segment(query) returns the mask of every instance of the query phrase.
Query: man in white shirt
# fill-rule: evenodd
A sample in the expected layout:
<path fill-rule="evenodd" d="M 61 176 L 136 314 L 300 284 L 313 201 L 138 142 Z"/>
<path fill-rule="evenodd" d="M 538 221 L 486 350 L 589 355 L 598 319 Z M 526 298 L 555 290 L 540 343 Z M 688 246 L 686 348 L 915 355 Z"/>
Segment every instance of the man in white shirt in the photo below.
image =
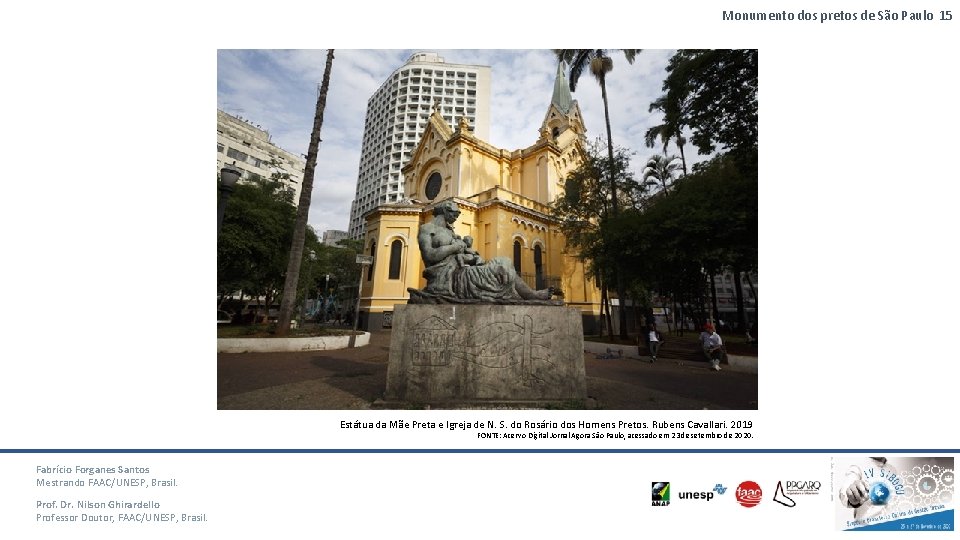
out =
<path fill-rule="evenodd" d="M 723 343 L 721 338 L 716 332 L 714 325 L 711 323 L 706 323 L 704 330 L 700 335 L 701 344 L 704 352 L 711 364 L 711 370 L 720 371 L 719 364 L 723 354 Z"/>

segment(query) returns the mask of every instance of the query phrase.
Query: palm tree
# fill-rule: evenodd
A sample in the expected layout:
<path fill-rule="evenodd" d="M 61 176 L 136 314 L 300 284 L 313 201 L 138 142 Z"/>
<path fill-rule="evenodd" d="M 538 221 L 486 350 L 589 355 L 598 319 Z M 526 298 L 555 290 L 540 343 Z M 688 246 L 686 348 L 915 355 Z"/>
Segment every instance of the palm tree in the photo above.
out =
<path fill-rule="evenodd" d="M 682 135 L 682 130 L 685 126 L 683 111 L 684 107 L 680 99 L 676 98 L 674 93 L 670 92 L 660 97 L 649 106 L 649 112 L 659 111 L 664 113 L 663 123 L 648 129 L 645 135 L 646 147 L 653 148 L 658 137 L 662 143 L 664 156 L 666 155 L 669 141 L 674 139 L 679 150 L 684 175 L 688 174 L 685 158 L 684 147 L 686 140 Z"/>
<path fill-rule="evenodd" d="M 314 123 L 307 154 L 295 226 L 288 263 L 276 334 L 284 337 L 288 332 L 296 298 L 310 205 L 321 130 L 334 54 L 334 49 L 328 49 L 325 68 L 316 106 Z"/>
<path fill-rule="evenodd" d="M 589 66 L 590 71 L 600 85 L 604 107 L 609 163 L 609 178 L 611 202 L 611 212 L 614 217 L 619 213 L 619 207 L 614 168 L 615 160 L 612 139 L 608 100 L 605 81 L 607 74 L 613 70 L 613 61 L 605 49 L 563 49 L 554 51 L 560 61 L 566 63 L 569 67 L 569 81 L 570 91 L 574 92 L 580 77 L 584 70 Z M 619 317 L 619 333 L 621 339 L 627 340 L 627 322 L 625 305 L 626 297 L 626 290 L 619 261 L 614 272 L 618 298 L 620 302 Z M 622 51 L 628 63 L 632 64 L 640 49 L 623 49 Z"/>
<path fill-rule="evenodd" d="M 607 75 L 613 68 L 613 60 L 604 49 L 563 49 L 554 51 L 559 60 L 569 65 L 569 74 L 568 79 L 571 92 L 575 91 L 579 79 L 584 70 L 589 66 L 590 71 L 600 85 L 604 106 L 609 162 L 614 164 L 614 156 L 608 100 L 605 81 Z M 613 214 L 618 214 L 618 200 L 614 178 L 611 170 L 610 184 Z M 622 49 L 623 53 L 628 63 L 632 64 L 640 49 Z"/>
<path fill-rule="evenodd" d="M 642 177 L 644 185 L 649 185 L 653 186 L 660 185 L 663 187 L 663 191 L 666 192 L 669 186 L 673 181 L 675 177 L 674 175 L 681 165 L 677 163 L 677 156 L 666 156 L 659 154 L 655 154 L 647 161 Z"/>

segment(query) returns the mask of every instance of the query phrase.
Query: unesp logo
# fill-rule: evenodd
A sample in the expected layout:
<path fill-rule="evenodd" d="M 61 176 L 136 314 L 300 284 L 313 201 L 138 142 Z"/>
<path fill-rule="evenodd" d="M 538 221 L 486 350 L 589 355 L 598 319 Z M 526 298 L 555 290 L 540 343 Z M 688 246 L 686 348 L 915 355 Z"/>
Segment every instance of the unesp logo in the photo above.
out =
<path fill-rule="evenodd" d="M 652 506 L 668 506 L 670 503 L 670 482 L 652 482 Z"/>
<path fill-rule="evenodd" d="M 711 490 L 697 491 L 677 491 L 676 494 L 678 499 L 697 500 L 708 502 L 712 501 L 716 496 L 724 494 L 727 490 L 727 488 L 721 484 L 717 483 Z"/>
<path fill-rule="evenodd" d="M 759 504 L 762 498 L 762 491 L 760 487 L 756 482 L 750 481 L 741 482 L 735 492 L 736 499 L 743 507 L 751 508 Z"/>
<path fill-rule="evenodd" d="M 678 499 L 687 499 L 702 500 L 708 502 L 714 498 L 715 494 L 713 491 L 692 492 L 690 491 L 678 491 Z"/>

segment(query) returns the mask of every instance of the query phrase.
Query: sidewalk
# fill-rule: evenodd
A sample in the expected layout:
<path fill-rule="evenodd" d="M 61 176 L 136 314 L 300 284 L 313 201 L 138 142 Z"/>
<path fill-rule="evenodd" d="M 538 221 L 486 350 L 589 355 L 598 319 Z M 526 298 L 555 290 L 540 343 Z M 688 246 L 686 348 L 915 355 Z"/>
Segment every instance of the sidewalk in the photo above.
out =
<path fill-rule="evenodd" d="M 586 353 L 601 357 L 608 355 L 649 362 L 650 358 L 646 349 L 641 353 L 637 346 L 624 346 L 599 342 L 584 341 L 584 348 Z M 727 354 L 728 365 L 723 365 L 724 369 L 729 369 L 758 374 L 758 358 L 754 356 Z M 690 356 L 678 357 L 670 350 L 664 350 L 660 357 L 660 361 L 685 360 Z M 693 356 L 700 360 L 699 353 Z M 697 362 L 689 362 L 693 365 Z"/>
<path fill-rule="evenodd" d="M 382 397 L 385 389 L 389 349 L 390 331 L 372 332 L 369 345 L 357 348 L 314 352 L 217 354 L 217 409 L 261 410 L 266 409 L 328 410 L 371 409 L 374 401 Z M 708 370 L 706 362 L 660 359 L 656 364 L 627 356 L 625 347 L 625 358 L 603 359 L 590 352 L 584 352 L 588 401 L 587 408 L 610 410 L 646 410 L 757 409 L 757 374 L 735 367 L 718 372 Z"/>

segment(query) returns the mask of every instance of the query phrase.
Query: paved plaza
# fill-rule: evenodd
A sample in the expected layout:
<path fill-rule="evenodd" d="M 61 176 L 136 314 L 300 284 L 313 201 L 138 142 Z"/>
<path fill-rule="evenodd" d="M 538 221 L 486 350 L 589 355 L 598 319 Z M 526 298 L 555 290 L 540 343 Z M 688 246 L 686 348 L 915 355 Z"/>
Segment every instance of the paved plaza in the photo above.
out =
<path fill-rule="evenodd" d="M 370 345 L 349 349 L 288 353 L 262 353 L 218 354 L 217 385 L 218 409 L 260 410 L 265 409 L 330 410 L 375 409 L 385 390 L 390 334 L 389 330 L 372 333 Z M 587 386 L 587 408 L 609 410 L 714 410 L 757 409 L 758 381 L 757 370 L 731 365 L 718 372 L 708 370 L 706 362 L 660 357 L 656 363 L 629 357 L 604 359 L 606 355 L 584 352 Z"/>

